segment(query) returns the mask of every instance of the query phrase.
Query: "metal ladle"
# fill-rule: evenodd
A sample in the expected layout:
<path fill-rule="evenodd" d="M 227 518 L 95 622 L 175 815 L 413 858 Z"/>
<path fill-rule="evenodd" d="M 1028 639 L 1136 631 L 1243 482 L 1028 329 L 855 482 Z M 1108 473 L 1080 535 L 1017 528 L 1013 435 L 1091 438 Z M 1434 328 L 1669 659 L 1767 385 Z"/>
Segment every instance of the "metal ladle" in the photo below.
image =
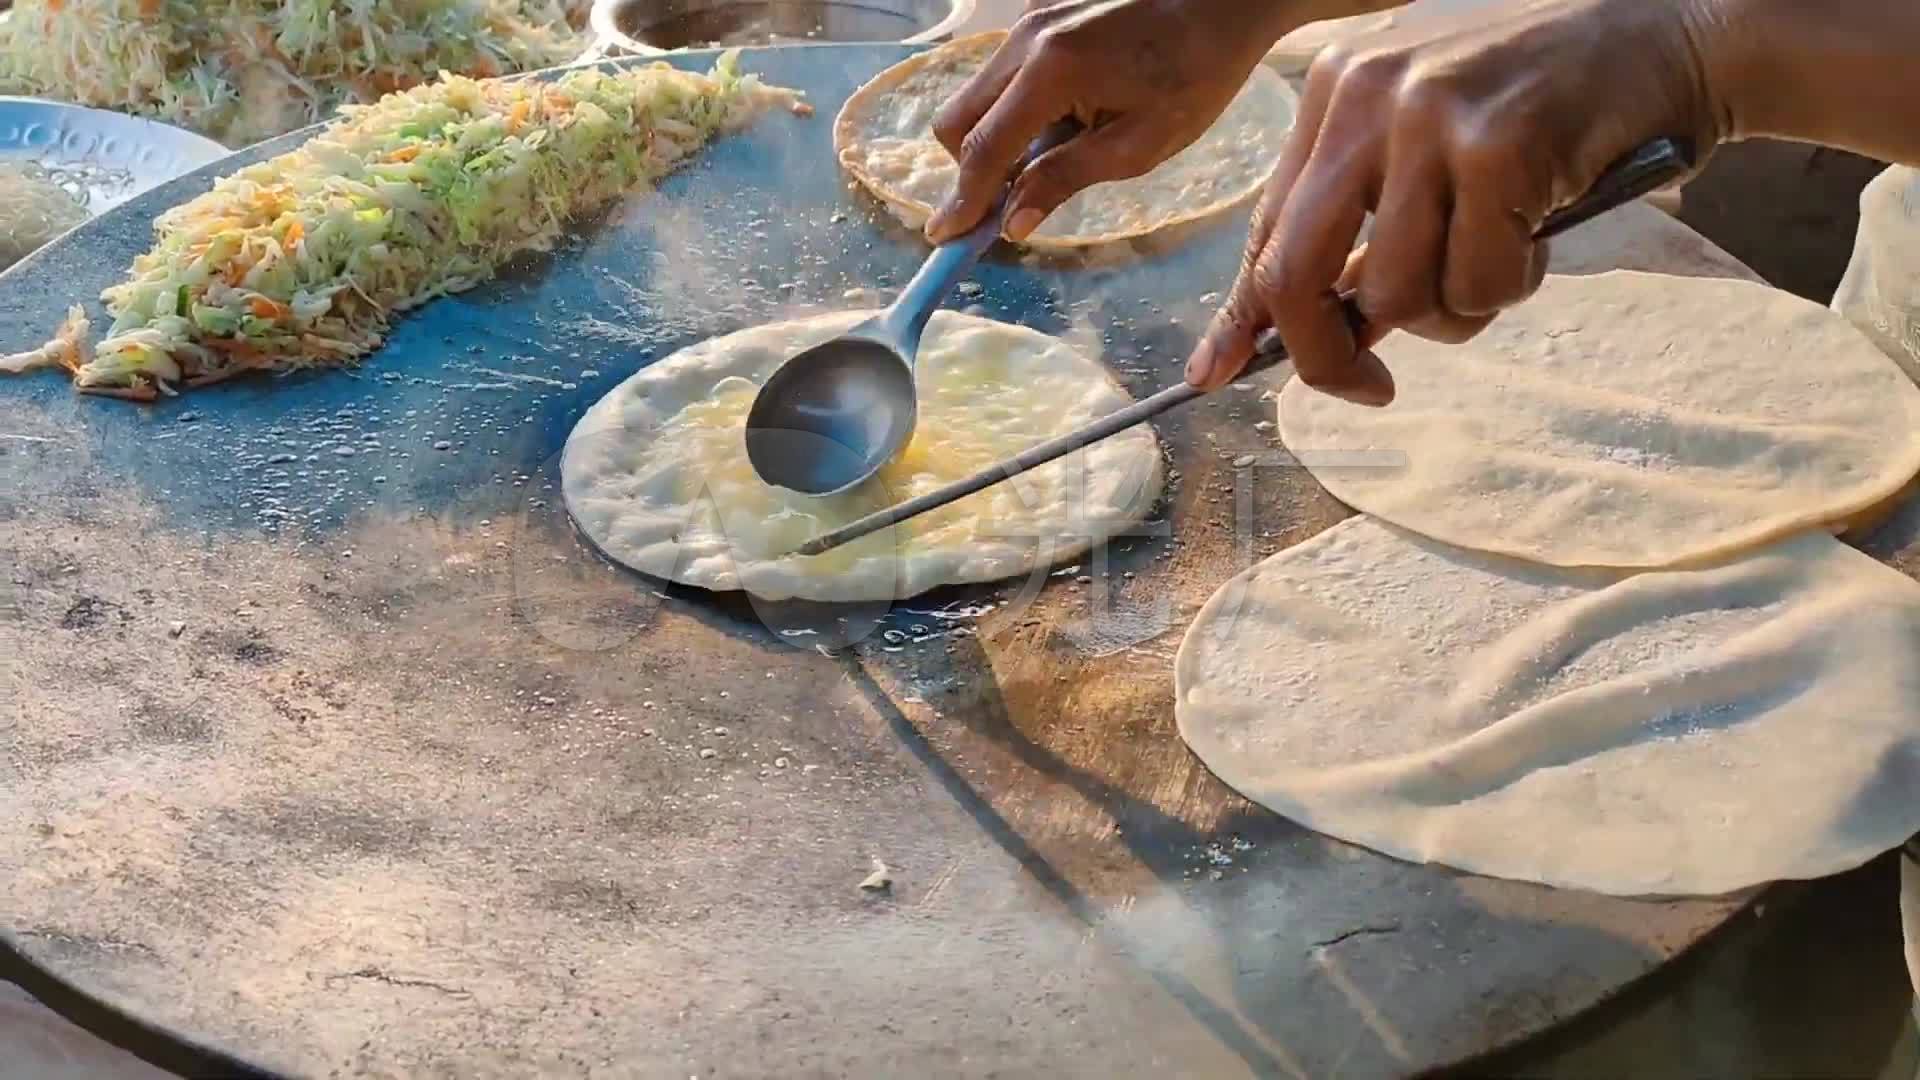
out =
<path fill-rule="evenodd" d="M 784 363 L 760 389 L 746 420 L 746 447 L 751 464 L 764 482 L 808 495 L 835 495 L 861 485 L 894 458 L 911 440 L 917 420 L 915 357 L 930 316 L 1002 234 L 1007 197 L 1006 191 L 976 229 L 937 247 L 891 307 L 835 339 L 805 350 Z M 1082 125 L 1067 119 L 1055 124 L 1031 145 L 1015 170 L 1014 177 L 1037 157 L 1080 133 Z"/>

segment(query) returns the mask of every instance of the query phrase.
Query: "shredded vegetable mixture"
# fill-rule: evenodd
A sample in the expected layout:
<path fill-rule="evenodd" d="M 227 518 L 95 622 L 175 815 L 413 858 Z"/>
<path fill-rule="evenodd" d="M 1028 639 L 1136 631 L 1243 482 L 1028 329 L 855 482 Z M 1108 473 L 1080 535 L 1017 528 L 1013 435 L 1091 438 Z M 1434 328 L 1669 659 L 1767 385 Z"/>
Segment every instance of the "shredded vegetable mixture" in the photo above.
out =
<path fill-rule="evenodd" d="M 720 131 L 740 126 L 777 103 L 804 112 L 797 95 L 738 73 L 736 53 L 727 53 L 707 76 L 656 64 L 611 75 L 583 69 L 552 83 L 527 80 L 481 82 L 456 76 L 360 107 L 300 148 L 221 179 L 212 191 L 160 216 L 155 249 L 135 260 L 130 279 L 102 294 L 114 322 L 105 339 L 89 353 L 83 333 L 64 326 L 57 357 L 82 390 L 144 400 L 251 371 L 347 365 L 377 347 L 395 315 L 439 296 L 473 287 L 517 253 L 550 248 L 567 222 L 663 175 Z"/>
<path fill-rule="evenodd" d="M 0 163 L 0 232 L 0 270 L 4 270 L 51 240 L 86 220 L 89 215 L 84 205 L 34 161 L 20 164 Z"/>
<path fill-rule="evenodd" d="M 145 115 L 194 129 L 236 147 L 329 118 L 342 103 L 374 101 L 379 95 L 425 83 L 442 71 L 482 78 L 557 65 L 576 58 L 589 42 L 580 31 L 588 4 L 582 0 L 18 0 L 11 18 L 0 20 L 0 93 L 26 94 Z"/>

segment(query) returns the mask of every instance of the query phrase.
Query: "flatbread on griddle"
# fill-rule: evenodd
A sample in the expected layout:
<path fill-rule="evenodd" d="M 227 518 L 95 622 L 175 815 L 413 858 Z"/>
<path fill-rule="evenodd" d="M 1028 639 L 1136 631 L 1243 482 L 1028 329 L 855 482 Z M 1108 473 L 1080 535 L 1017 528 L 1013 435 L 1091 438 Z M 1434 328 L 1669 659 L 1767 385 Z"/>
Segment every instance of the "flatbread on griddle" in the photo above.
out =
<path fill-rule="evenodd" d="M 1024 244 L 1031 249 L 1061 251 L 1131 240 L 1225 212 L 1247 201 L 1261 189 L 1278 157 L 1295 112 L 1295 98 L 1281 77 L 1260 66 L 1217 122 L 1193 144 L 1143 177 L 1095 186 L 1067 201 Z M 835 144 L 842 167 L 907 225 L 919 229 L 952 190 L 958 167 L 930 130 L 934 112 L 984 64 L 1007 34 L 995 31 L 963 38 L 915 56 L 882 72 L 848 99 L 835 124 Z"/>
<path fill-rule="evenodd" d="M 1774 880 L 1818 878 L 1863 864 L 1920 829 L 1920 584 L 1825 535 L 1811 532 L 1707 569 L 1649 573 L 1551 568 L 1453 548 L 1361 516 L 1271 558 L 1226 584 L 1197 615 L 1176 659 L 1176 715 L 1183 738 L 1214 774 L 1249 799 L 1306 826 L 1392 856 L 1489 875 L 1618 895 L 1718 895 Z"/>
<path fill-rule="evenodd" d="M 940 586 L 1001 580 L 1069 561 L 1145 516 L 1159 495 L 1163 467 L 1154 433 L 1143 425 L 921 517 L 817 557 L 793 559 L 784 553 L 833 528 L 943 485 L 1132 403 L 1102 365 L 1066 342 L 1027 328 L 942 310 L 930 322 L 916 359 L 920 414 L 913 442 L 873 480 L 842 496 L 814 497 L 767 486 L 746 457 L 743 422 L 760 384 L 791 356 L 844 332 L 873 313 L 851 312 L 758 327 L 702 342 L 640 371 L 588 410 L 569 438 L 562 458 L 562 485 L 568 509 L 582 530 L 608 557 L 644 573 L 716 591 L 746 590 L 766 600 L 870 601 L 909 597 Z"/>
<path fill-rule="evenodd" d="M 1505 314 L 1477 339 L 1455 347 L 1395 334 L 1376 348 L 1397 379 L 1398 397 L 1385 409 L 1354 406 L 1291 381 L 1282 393 L 1278 410 L 1281 437 L 1334 496 L 1354 508 L 1446 543 L 1562 566 L 1663 568 L 1716 560 L 1807 528 L 1837 526 L 1893 496 L 1920 471 L 1920 389 L 1864 335 L 1827 309 L 1760 283 L 1622 272 L 1549 280 L 1533 300 Z M 1315 460 L 1360 452 L 1400 458 L 1403 468 L 1321 468 Z"/>

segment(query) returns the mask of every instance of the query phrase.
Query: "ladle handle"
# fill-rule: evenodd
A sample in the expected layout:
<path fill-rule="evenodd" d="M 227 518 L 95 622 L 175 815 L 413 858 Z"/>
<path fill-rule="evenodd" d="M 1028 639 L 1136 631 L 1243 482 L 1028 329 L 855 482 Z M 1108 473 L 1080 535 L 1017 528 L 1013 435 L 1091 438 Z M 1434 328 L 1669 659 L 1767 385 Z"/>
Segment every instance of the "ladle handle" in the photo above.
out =
<path fill-rule="evenodd" d="M 1012 183 L 1036 158 L 1078 135 L 1084 128 L 1070 117 L 1055 123 L 1029 146 L 988 213 L 972 231 L 938 246 L 903 290 L 884 317 L 890 334 L 905 347 L 916 343 L 931 316 L 1000 237 L 1004 229 L 1006 206 Z M 912 356 L 916 350 L 910 347 L 902 348 L 903 355 Z"/>

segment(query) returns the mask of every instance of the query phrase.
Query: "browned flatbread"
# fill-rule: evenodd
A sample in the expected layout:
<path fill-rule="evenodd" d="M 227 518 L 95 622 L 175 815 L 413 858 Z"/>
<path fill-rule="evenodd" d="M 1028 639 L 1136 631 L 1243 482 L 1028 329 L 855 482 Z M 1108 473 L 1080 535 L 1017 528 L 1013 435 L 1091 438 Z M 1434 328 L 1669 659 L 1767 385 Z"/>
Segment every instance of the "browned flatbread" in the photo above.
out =
<path fill-rule="evenodd" d="M 1257 194 L 1269 175 L 1293 118 L 1295 98 L 1283 79 L 1261 66 L 1215 125 L 1196 142 L 1142 178 L 1095 186 L 1067 201 L 1025 243 L 1041 251 L 1073 250 L 1134 239 L 1229 211 Z M 949 191 L 957 166 L 931 133 L 931 119 L 940 105 L 988 60 L 1007 34 L 995 31 L 963 38 L 915 56 L 880 73 L 848 99 L 835 122 L 835 145 L 842 167 L 909 227 L 920 228 Z"/>

